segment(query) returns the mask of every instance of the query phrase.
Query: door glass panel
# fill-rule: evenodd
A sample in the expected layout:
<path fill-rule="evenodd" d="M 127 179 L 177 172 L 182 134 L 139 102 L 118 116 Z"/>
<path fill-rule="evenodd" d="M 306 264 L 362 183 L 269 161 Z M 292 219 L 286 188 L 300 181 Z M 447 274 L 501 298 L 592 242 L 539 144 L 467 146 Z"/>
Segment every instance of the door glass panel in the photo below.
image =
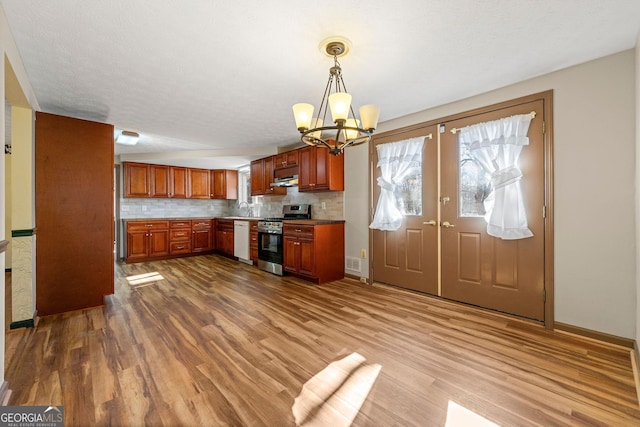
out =
<path fill-rule="evenodd" d="M 395 192 L 397 202 L 397 206 L 401 213 L 406 216 L 422 216 L 422 176 L 421 165 L 420 165 L 410 170 L 400 184 L 396 185 Z"/>
<path fill-rule="evenodd" d="M 459 217 L 484 217 L 486 212 L 484 202 L 492 191 L 492 187 L 489 175 L 484 170 L 478 162 L 470 155 L 468 143 L 460 142 L 459 151 L 460 158 L 459 159 Z"/>

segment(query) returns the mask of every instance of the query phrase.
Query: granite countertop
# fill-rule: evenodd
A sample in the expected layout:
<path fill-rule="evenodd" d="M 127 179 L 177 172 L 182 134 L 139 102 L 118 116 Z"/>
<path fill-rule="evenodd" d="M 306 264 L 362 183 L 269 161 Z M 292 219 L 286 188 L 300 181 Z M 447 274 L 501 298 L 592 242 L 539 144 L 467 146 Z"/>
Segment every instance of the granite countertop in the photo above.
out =
<path fill-rule="evenodd" d="M 175 220 L 181 221 L 204 220 L 211 220 L 216 218 L 214 217 L 170 217 L 154 218 L 150 218 L 123 218 L 122 221 L 177 221 Z"/>
<path fill-rule="evenodd" d="M 334 224 L 345 223 L 345 220 L 318 219 L 288 219 L 284 220 L 284 224 L 289 224 L 310 225 Z"/>

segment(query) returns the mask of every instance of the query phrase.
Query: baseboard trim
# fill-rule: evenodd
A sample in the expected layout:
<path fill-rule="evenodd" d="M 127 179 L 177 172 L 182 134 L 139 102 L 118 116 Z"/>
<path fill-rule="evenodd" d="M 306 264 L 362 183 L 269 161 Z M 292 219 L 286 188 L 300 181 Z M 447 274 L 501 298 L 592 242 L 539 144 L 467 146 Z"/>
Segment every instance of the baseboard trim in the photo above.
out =
<path fill-rule="evenodd" d="M 636 344 L 635 340 L 621 337 L 601 332 L 566 324 L 558 322 L 554 322 L 554 329 L 593 339 L 604 342 L 632 349 L 636 348 Z"/>
<path fill-rule="evenodd" d="M 31 328 L 35 327 L 35 323 L 34 319 L 28 319 L 19 321 L 13 322 L 11 322 L 10 327 L 11 330 L 15 329 L 24 328 Z"/>
<path fill-rule="evenodd" d="M 634 378 L 634 382 L 635 384 L 637 397 L 639 406 L 640 406 L 640 352 L 638 347 L 638 343 L 634 341 L 635 344 L 633 349 L 631 351 L 631 361 Z"/>
<path fill-rule="evenodd" d="M 8 384 L 5 380 L 0 387 L 0 406 L 7 406 L 12 392 L 11 391 L 8 386 Z"/>
<path fill-rule="evenodd" d="M 345 273 L 344 275 L 346 279 L 347 278 L 355 280 L 365 284 L 369 284 L 368 279 L 360 276 L 356 276 L 351 274 Z M 364 282 L 363 280 L 364 278 Z"/>

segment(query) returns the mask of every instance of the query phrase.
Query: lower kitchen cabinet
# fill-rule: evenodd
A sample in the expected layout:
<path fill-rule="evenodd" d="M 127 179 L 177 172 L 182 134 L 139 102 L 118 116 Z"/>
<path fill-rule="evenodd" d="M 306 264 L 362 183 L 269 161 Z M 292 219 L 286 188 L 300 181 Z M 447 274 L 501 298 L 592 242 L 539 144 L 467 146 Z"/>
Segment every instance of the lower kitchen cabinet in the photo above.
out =
<path fill-rule="evenodd" d="M 234 253 L 234 221 L 232 220 L 218 219 L 216 222 L 216 248 L 217 252 L 227 256 L 233 257 Z"/>
<path fill-rule="evenodd" d="M 170 222 L 170 254 L 174 255 L 191 253 L 191 220 L 174 220 Z"/>
<path fill-rule="evenodd" d="M 250 258 L 252 262 L 253 260 L 254 266 L 258 264 L 258 220 L 250 220 L 250 240 L 249 244 L 250 250 Z"/>
<path fill-rule="evenodd" d="M 169 221 L 137 221 L 127 223 L 127 260 L 138 260 L 169 255 Z"/>
<path fill-rule="evenodd" d="M 286 272 L 317 283 L 322 283 L 340 279 L 344 277 L 344 222 L 335 222 L 312 225 L 308 224 L 290 223 L 283 224 L 283 268 Z"/>
<path fill-rule="evenodd" d="M 209 219 L 199 220 L 184 219 L 166 220 L 157 220 L 126 220 L 126 262 L 130 263 L 186 256 L 211 252 L 215 248 L 213 238 L 213 220 Z"/>
<path fill-rule="evenodd" d="M 195 221 L 192 221 L 192 252 L 208 252 L 215 248 L 214 240 L 213 237 L 212 220 L 199 220 Z"/>

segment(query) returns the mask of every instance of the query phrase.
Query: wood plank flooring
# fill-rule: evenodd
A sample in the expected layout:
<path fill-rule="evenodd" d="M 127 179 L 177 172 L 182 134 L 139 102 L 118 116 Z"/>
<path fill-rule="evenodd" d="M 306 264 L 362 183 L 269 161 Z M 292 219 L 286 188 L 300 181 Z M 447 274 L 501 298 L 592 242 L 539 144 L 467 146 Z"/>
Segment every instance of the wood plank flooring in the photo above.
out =
<path fill-rule="evenodd" d="M 294 426 L 292 407 L 304 384 L 333 362 L 358 352 L 369 364 L 382 366 L 353 424 L 357 426 L 443 426 L 454 417 L 448 411 L 450 401 L 500 426 L 640 425 L 640 415 L 628 349 L 562 333 L 550 332 L 535 324 L 390 287 L 366 285 L 347 279 L 318 286 L 293 278 L 281 278 L 216 255 L 116 266 L 116 292 L 104 307 L 47 317 L 26 333 L 8 367 L 6 377 L 12 392 L 10 405 L 64 405 L 67 426 L 223 426 Z M 137 285 L 132 287 L 126 277 L 156 272 L 159 276 Z"/>

